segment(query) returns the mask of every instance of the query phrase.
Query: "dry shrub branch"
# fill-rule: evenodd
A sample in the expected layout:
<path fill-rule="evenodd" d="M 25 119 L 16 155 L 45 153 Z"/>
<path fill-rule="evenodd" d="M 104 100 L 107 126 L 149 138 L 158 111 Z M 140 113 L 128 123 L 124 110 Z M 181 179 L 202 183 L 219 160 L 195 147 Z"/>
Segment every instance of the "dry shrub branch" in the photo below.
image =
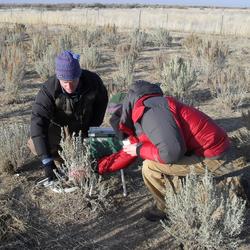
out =
<path fill-rule="evenodd" d="M 61 145 L 62 147 L 62 156 L 64 160 L 64 163 L 62 167 L 65 176 L 76 185 L 79 186 L 81 194 L 85 199 L 91 208 L 91 212 L 99 211 L 104 209 L 108 207 L 109 203 L 107 199 L 107 196 L 109 192 L 109 188 L 106 183 L 101 181 L 101 179 L 95 170 L 97 164 L 96 160 L 92 158 L 90 145 L 88 141 L 83 141 L 81 134 L 77 136 L 73 135 L 72 138 L 65 138 Z M 65 185 L 64 184 L 65 179 L 61 178 L 61 185 Z"/>
<path fill-rule="evenodd" d="M 0 142 L 0 160 L 1 158 L 0 167 L 0 172 L 14 173 L 12 172 L 14 172 L 20 167 L 28 160 L 30 155 L 29 151 L 27 147 L 28 132 L 29 130 L 28 126 L 25 124 L 16 123 L 12 124 L 6 125 L 1 125 Z"/>
<path fill-rule="evenodd" d="M 0 79 L 2 86 L 3 84 L 4 92 L 4 101 L 6 104 L 10 104 L 16 101 L 18 101 L 17 100 L 22 82 L 25 72 L 26 57 L 22 47 L 18 45 L 13 44 L 4 47 L 0 55 L 0 59 L 1 63 L 0 68 Z"/>

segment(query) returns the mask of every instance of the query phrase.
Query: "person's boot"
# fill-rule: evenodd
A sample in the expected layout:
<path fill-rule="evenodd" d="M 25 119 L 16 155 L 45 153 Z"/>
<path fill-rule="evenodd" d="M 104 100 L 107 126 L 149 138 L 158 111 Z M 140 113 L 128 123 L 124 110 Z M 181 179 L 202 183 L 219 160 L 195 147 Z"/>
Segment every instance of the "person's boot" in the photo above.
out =
<path fill-rule="evenodd" d="M 166 220 L 167 218 L 166 213 L 160 210 L 154 205 L 153 205 L 144 212 L 144 218 L 150 221 L 154 222 L 162 220 Z"/>

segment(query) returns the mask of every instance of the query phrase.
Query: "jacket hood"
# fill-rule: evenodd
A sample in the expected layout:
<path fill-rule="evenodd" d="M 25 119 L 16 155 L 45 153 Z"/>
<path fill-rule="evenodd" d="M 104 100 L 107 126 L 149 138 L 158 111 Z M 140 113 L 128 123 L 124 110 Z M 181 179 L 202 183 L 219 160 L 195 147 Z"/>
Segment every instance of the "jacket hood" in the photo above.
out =
<path fill-rule="evenodd" d="M 163 95 L 163 93 L 161 89 L 158 85 L 142 80 L 138 80 L 130 86 L 127 96 L 125 98 L 124 105 L 126 101 L 133 107 L 137 100 L 146 95 L 156 94 L 161 95 Z"/>
<path fill-rule="evenodd" d="M 124 131 L 126 133 L 119 137 L 123 140 L 127 135 L 125 134 L 129 134 L 126 131 L 135 131 L 134 124 L 132 118 L 132 111 L 136 102 L 141 98 L 146 95 L 154 95 L 154 94 L 158 95 L 163 96 L 163 93 L 161 89 L 158 85 L 145 81 L 141 80 L 135 82 L 135 83 L 131 85 L 125 98 L 123 102 L 121 116 L 120 120 L 119 125 L 120 130 Z M 131 132 L 130 133 L 131 136 Z"/>

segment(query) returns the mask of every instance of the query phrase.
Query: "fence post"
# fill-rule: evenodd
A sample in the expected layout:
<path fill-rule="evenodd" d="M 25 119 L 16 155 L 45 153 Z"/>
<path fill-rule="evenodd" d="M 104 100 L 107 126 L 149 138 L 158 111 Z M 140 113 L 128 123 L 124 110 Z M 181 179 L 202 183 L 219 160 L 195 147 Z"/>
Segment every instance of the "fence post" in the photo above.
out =
<path fill-rule="evenodd" d="M 141 14 L 142 10 L 140 9 L 139 13 L 138 26 L 139 31 L 141 27 Z"/>
<path fill-rule="evenodd" d="M 97 21 L 97 25 L 99 25 L 100 12 L 99 14 L 100 9 L 98 7 L 98 12 Z"/>
<path fill-rule="evenodd" d="M 220 31 L 220 35 L 222 35 L 223 27 L 224 18 L 224 14 L 223 12 L 221 19 L 221 24 Z"/>
<path fill-rule="evenodd" d="M 85 26 L 87 26 L 87 22 L 88 14 L 88 8 L 86 8 L 85 17 Z"/>
<path fill-rule="evenodd" d="M 168 29 L 168 12 L 166 15 L 166 29 Z"/>

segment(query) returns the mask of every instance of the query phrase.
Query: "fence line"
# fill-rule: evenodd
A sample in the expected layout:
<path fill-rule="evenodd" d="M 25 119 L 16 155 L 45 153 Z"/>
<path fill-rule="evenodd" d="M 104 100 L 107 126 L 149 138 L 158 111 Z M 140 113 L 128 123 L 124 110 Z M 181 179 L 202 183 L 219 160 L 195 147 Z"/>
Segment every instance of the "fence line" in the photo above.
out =
<path fill-rule="evenodd" d="M 58 24 L 67 25 L 101 25 L 114 24 L 120 28 L 128 28 L 128 29 L 140 27 L 142 29 L 150 29 L 160 27 L 164 27 L 172 31 L 205 33 L 212 34 L 237 35 L 242 36 L 250 36 L 250 9 L 213 9 L 211 8 L 201 9 L 195 8 L 183 9 L 149 8 L 126 9 L 74 9 L 70 11 L 48 11 L 44 10 L 40 11 L 32 9 L 20 9 L 0 10 L 0 22 L 32 24 L 43 24 L 54 25 Z"/>

